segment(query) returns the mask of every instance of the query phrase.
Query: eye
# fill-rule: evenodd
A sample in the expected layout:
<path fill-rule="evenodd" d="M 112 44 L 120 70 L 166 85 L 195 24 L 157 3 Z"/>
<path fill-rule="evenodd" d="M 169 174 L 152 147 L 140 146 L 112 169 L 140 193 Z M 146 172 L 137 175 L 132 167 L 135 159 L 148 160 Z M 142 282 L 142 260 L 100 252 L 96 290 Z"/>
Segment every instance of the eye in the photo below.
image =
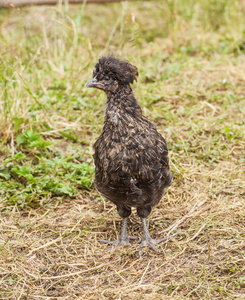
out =
<path fill-rule="evenodd" d="M 110 79 L 110 77 L 109 76 L 105 76 L 105 80 L 109 81 Z"/>

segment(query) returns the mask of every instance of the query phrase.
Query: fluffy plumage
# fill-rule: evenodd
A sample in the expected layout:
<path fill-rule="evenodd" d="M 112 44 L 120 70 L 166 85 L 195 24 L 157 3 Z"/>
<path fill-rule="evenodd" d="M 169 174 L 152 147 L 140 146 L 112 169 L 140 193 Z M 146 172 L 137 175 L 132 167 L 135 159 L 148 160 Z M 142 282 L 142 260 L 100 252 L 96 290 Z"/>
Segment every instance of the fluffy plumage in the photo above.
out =
<path fill-rule="evenodd" d="M 110 56 L 100 58 L 93 73 L 93 78 L 86 86 L 102 89 L 107 95 L 106 109 L 102 133 L 94 145 L 95 179 L 95 185 L 100 193 L 116 205 L 119 215 L 124 219 L 122 231 L 121 235 L 118 241 L 112 242 L 115 246 L 129 244 L 127 230 L 127 220 L 131 212 L 131 208 L 135 206 L 138 215 L 142 218 L 144 233 L 141 244 L 141 246 L 149 246 L 157 251 L 157 248 L 153 245 L 166 239 L 153 240 L 150 236 L 146 223 L 146 219 L 150 213 L 152 208 L 160 201 L 167 187 L 171 185 L 172 176 L 169 170 L 169 164 L 167 144 L 163 137 L 157 131 L 156 126 L 149 121 L 143 114 L 130 86 L 130 83 L 137 79 L 138 73 L 137 68 L 125 60 L 122 61 Z"/>

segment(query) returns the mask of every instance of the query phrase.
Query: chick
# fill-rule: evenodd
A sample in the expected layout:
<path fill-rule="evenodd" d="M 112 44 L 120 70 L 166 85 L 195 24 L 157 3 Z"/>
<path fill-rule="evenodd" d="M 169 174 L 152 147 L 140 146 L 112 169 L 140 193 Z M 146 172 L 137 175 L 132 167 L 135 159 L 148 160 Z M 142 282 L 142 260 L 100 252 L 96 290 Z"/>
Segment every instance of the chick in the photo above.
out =
<path fill-rule="evenodd" d="M 119 215 L 123 218 L 121 234 L 118 240 L 114 241 L 101 241 L 118 246 L 130 245 L 127 230 L 127 225 L 128 219 L 131 213 L 131 208 L 136 207 L 138 216 L 142 219 L 143 229 L 143 236 L 139 247 L 143 247 L 148 246 L 157 251 L 155 244 L 165 241 L 166 238 L 155 240 L 151 238 L 148 228 L 147 222 L 147 218 L 154 206 L 158 204 L 166 190 L 171 184 L 173 177 L 170 172 L 169 167 L 168 148 L 165 140 L 152 123 L 142 114 L 142 110 L 135 97 L 130 84 L 137 80 L 138 72 L 137 68 L 125 60 L 120 60 L 112 56 L 109 56 L 100 58 L 93 73 L 93 79 L 85 86 L 99 89 L 105 92 L 107 97 L 103 131 L 94 145 L 95 181 L 95 186 L 101 194 L 116 205 Z"/>

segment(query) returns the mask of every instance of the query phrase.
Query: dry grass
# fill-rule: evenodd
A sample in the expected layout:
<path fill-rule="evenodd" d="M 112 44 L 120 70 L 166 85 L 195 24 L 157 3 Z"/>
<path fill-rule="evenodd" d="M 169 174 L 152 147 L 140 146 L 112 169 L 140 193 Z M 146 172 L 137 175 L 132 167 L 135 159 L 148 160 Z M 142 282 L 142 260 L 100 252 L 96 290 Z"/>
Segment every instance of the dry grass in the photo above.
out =
<path fill-rule="evenodd" d="M 1 226 L 2 230 L 1 237 L 2 246 L 1 265 L 1 286 L 3 299 L 159 299 L 242 299 L 245 292 L 244 277 L 244 253 L 245 249 L 244 234 L 244 202 L 233 187 L 213 192 L 209 184 L 202 192 L 195 184 L 191 189 L 188 181 L 180 187 L 173 186 L 171 192 L 153 212 L 150 221 L 151 232 L 157 237 L 172 231 L 179 233 L 172 240 L 160 246 L 161 254 L 156 254 L 149 250 L 137 250 L 134 242 L 130 248 L 107 251 L 106 246 L 99 243 L 97 239 L 104 238 L 114 239 L 118 232 L 119 218 L 111 213 L 115 211 L 113 206 L 106 202 L 97 202 L 92 194 L 83 194 L 79 200 L 65 200 L 62 205 L 48 209 L 32 210 L 28 212 L 15 210 L 2 215 Z M 139 219 L 133 216 L 129 229 L 131 233 L 140 236 L 141 228 Z M 214 173 L 221 173 L 222 167 L 214 169 Z M 193 171 L 193 178 L 197 171 Z M 203 173 L 204 178 L 208 175 Z"/>
<path fill-rule="evenodd" d="M 32 8 L 0 13 L 1 34 L 0 41 L 4 46 L 0 50 L 0 109 L 4 112 L 0 117 L 1 154 L 0 161 L 0 299 L 160 299 L 245 299 L 245 125 L 244 121 L 245 103 L 245 49 L 244 45 L 245 15 L 242 3 L 231 1 L 196 1 L 189 5 L 180 0 L 95 6 L 60 8 Z M 98 242 L 99 239 L 116 239 L 122 223 L 113 205 L 99 196 L 91 185 L 91 169 L 86 169 L 82 183 L 76 170 L 84 163 L 91 166 L 92 145 L 102 128 L 104 97 L 101 93 L 84 89 L 84 85 L 91 77 L 92 66 L 97 57 L 107 51 L 113 51 L 122 57 L 126 56 L 140 68 L 140 78 L 134 89 L 146 115 L 155 123 L 168 142 L 171 159 L 171 168 L 175 176 L 174 183 L 149 218 L 150 228 L 153 238 L 177 233 L 172 239 L 157 247 L 162 251 L 157 254 L 148 249 L 137 250 L 137 242 L 133 241 L 131 247 L 108 251 L 107 246 Z M 140 237 L 142 233 L 140 219 L 133 213 L 128 232 Z M 49 171 L 56 181 L 49 187 L 42 185 Z M 23 134 L 32 128 L 32 135 L 23 141 Z"/>

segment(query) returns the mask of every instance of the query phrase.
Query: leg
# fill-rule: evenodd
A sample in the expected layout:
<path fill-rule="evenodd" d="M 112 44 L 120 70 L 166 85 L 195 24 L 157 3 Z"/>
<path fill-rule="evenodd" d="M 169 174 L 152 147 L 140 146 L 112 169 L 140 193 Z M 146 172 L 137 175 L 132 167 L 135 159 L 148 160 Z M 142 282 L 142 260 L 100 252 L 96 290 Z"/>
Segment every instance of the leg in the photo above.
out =
<path fill-rule="evenodd" d="M 130 245 L 129 240 L 129 238 L 134 239 L 135 237 L 128 236 L 127 229 L 127 227 L 128 217 L 124 218 L 123 219 L 122 224 L 122 228 L 120 236 L 118 240 L 113 241 L 103 240 L 98 240 L 101 242 L 111 244 L 113 245 L 112 249 L 119 246 L 128 246 Z M 137 238 L 136 236 L 136 240 Z"/>
<path fill-rule="evenodd" d="M 142 218 L 143 232 L 143 236 L 141 242 L 141 244 L 137 247 L 140 248 L 145 247 L 147 246 L 151 248 L 157 252 L 159 252 L 155 245 L 156 244 L 166 241 L 168 239 L 167 237 L 160 239 L 155 240 L 151 238 L 148 228 L 147 222 L 147 218 Z"/>

